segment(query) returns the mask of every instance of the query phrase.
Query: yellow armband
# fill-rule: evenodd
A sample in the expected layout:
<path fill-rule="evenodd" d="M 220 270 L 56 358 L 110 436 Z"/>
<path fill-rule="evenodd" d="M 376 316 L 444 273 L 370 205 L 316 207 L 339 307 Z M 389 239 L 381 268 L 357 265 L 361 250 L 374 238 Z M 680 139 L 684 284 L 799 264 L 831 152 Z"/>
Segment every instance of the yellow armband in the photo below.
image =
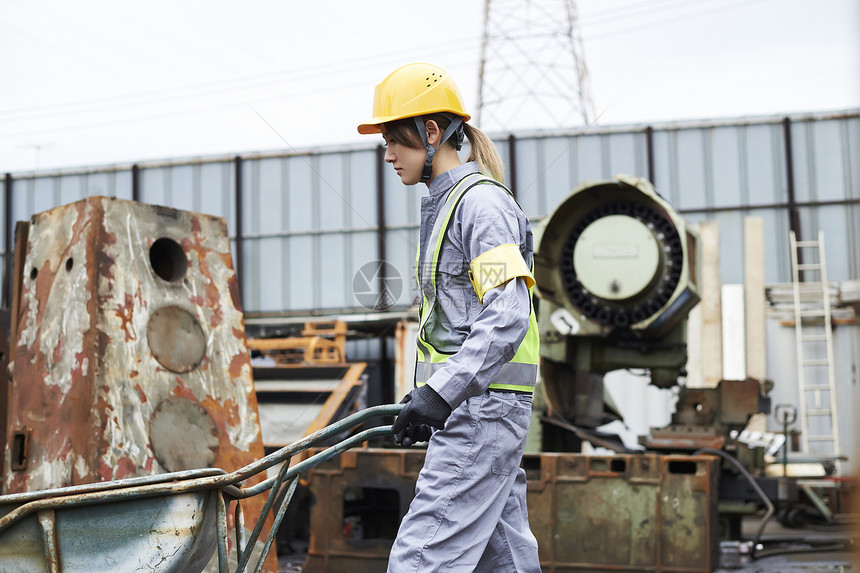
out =
<path fill-rule="evenodd" d="M 536 283 L 520 252 L 519 247 L 514 244 L 503 244 L 488 250 L 470 262 L 470 277 L 476 293 L 482 304 L 484 295 L 489 290 L 503 284 L 512 278 L 523 277 L 526 281 L 527 287 L 530 288 Z"/>

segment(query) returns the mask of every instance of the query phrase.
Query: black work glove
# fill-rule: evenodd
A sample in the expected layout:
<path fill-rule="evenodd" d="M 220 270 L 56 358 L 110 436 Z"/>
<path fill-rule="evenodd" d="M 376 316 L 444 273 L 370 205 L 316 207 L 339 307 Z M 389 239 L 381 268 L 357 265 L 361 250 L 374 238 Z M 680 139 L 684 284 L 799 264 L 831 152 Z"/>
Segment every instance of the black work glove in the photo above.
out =
<path fill-rule="evenodd" d="M 402 432 L 395 435 L 395 443 L 404 447 L 409 447 L 415 443 L 424 442 L 428 442 L 432 436 L 432 428 L 426 424 L 420 424 L 418 425 L 410 425 Z"/>
<path fill-rule="evenodd" d="M 451 408 L 443 398 L 431 387 L 426 384 L 408 393 L 400 403 L 406 404 L 396 419 L 392 428 L 396 443 L 407 447 L 419 441 L 428 441 L 431 433 L 430 427 L 443 428 L 445 421 L 451 413 Z"/>

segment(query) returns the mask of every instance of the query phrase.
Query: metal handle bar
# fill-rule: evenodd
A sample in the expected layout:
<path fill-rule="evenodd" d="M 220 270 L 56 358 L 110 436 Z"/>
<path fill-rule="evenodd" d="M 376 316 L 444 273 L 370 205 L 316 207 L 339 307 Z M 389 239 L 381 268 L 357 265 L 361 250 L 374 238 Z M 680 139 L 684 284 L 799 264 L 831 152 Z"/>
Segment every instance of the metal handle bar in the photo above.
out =
<path fill-rule="evenodd" d="M 219 538 L 218 543 L 219 569 L 220 573 L 227 573 L 228 564 L 227 551 L 227 495 L 237 498 L 237 521 L 243 519 L 238 499 L 253 496 L 268 490 L 269 494 L 250 537 L 246 540 L 237 535 L 236 549 L 237 553 L 237 573 L 248 571 L 250 560 L 265 521 L 270 512 L 274 512 L 276 501 L 281 491 L 286 488 L 285 494 L 279 501 L 270 531 L 253 571 L 258 573 L 261 569 L 298 483 L 298 477 L 302 472 L 328 460 L 372 437 L 391 434 L 392 426 L 386 426 L 368 429 L 342 441 L 290 467 L 289 461 L 291 456 L 310 447 L 315 443 L 353 427 L 372 417 L 397 414 L 403 408 L 401 404 L 372 407 L 352 415 L 266 457 L 257 464 L 251 464 L 230 475 L 242 475 L 253 467 L 267 468 L 279 463 L 283 464 L 278 475 L 249 488 L 239 488 L 232 484 L 222 487 L 223 496 L 219 502 Z"/>
<path fill-rule="evenodd" d="M 223 483 L 235 483 L 285 461 L 320 442 L 335 436 L 364 422 L 375 417 L 396 416 L 403 408 L 403 404 L 391 404 L 371 407 L 360 411 L 315 432 L 260 459 L 233 472 L 217 478 Z M 387 431 L 390 433 L 390 426 Z"/>

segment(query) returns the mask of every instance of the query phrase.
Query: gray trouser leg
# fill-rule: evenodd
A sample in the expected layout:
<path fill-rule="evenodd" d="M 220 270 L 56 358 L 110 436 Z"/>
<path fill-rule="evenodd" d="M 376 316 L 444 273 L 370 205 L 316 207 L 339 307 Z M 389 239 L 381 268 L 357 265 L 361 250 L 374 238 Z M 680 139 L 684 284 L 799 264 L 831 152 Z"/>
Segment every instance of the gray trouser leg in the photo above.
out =
<path fill-rule="evenodd" d="M 517 471 L 516 481 L 507 500 L 506 506 L 481 558 L 475 569 L 475 573 L 540 573 L 536 541 L 529 527 L 526 500 L 526 471 L 520 468 Z"/>
<path fill-rule="evenodd" d="M 434 433 L 428 448 L 424 466 L 417 481 L 415 498 L 402 522 L 389 558 L 388 573 L 402 573 L 439 571 L 470 572 L 491 563 L 493 571 L 540 572 L 535 541 L 527 522 L 525 475 L 519 468 L 530 418 L 531 406 L 530 397 L 507 393 L 487 392 L 466 401 L 453 412 L 444 429 Z"/>

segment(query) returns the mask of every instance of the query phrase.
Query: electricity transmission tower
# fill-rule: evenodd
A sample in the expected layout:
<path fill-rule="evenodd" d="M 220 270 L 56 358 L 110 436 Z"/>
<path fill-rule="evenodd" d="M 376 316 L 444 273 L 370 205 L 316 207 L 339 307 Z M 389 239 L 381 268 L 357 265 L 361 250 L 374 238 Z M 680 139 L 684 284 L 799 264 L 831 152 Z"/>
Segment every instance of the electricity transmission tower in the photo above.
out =
<path fill-rule="evenodd" d="M 595 118 L 579 25 L 575 0 L 485 0 L 478 97 L 477 124 L 485 131 L 509 131 L 513 129 L 558 128 L 589 124 Z"/>

